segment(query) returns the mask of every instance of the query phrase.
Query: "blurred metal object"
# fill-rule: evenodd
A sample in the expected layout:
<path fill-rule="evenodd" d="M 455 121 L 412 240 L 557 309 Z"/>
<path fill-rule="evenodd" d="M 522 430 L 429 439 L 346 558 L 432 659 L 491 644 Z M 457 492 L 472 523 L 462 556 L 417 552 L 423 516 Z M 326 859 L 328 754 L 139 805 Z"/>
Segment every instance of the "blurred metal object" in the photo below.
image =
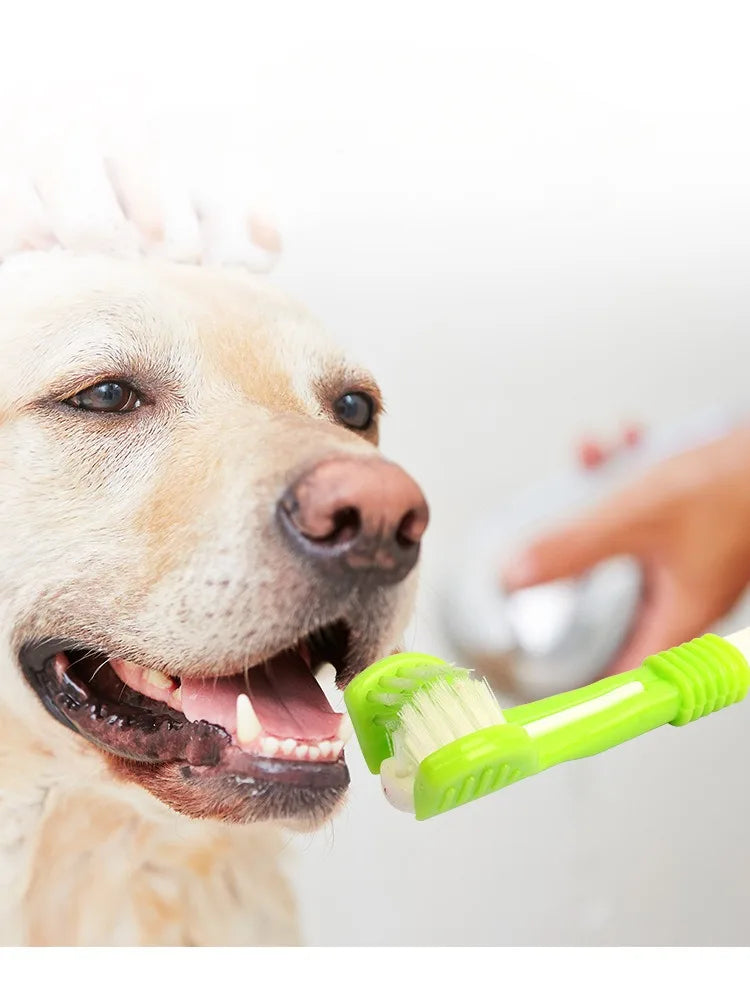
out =
<path fill-rule="evenodd" d="M 605 673 L 627 639 L 637 619 L 643 584 L 642 570 L 635 560 L 625 556 L 605 561 L 582 576 L 506 594 L 500 587 L 500 572 L 505 560 L 542 532 L 583 512 L 662 460 L 727 434 L 742 419 L 737 412 L 716 409 L 702 413 L 679 425 L 644 434 L 638 442 L 597 467 L 577 470 L 541 487 L 524 492 L 505 505 L 505 510 L 478 523 L 462 548 L 465 555 L 460 564 L 452 569 L 444 597 L 446 634 L 459 662 L 483 672 L 502 692 L 522 700 L 531 700 L 585 684 Z"/>

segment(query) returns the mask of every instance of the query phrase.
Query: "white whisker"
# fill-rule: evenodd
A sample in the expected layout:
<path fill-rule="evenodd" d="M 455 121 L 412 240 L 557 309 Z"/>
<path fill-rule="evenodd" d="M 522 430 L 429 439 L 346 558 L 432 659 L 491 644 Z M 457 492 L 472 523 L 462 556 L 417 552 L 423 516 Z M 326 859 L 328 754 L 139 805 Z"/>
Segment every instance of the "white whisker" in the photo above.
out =
<path fill-rule="evenodd" d="M 105 665 L 109 665 L 114 657 L 107 656 L 97 667 L 89 679 L 88 684 L 92 682 L 98 673 Z"/>

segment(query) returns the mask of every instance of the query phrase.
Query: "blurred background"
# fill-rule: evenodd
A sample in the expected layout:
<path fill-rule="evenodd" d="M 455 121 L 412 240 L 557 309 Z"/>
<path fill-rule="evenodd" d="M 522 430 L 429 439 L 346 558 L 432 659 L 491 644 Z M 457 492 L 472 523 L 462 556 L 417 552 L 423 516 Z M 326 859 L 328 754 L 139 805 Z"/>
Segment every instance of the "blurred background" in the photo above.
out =
<path fill-rule="evenodd" d="M 7 148 L 63 142 L 72 129 L 92 127 L 113 136 L 137 134 L 188 173 L 242 186 L 276 212 L 286 248 L 273 278 L 305 303 L 376 372 L 387 397 L 384 449 L 420 479 L 433 508 L 418 613 L 406 639 L 409 646 L 451 656 L 441 604 L 472 525 L 522 489 L 570 467 L 574 441 L 590 429 L 606 434 L 633 420 L 659 427 L 712 404 L 746 406 L 750 365 L 750 76 L 742 5 L 651 3 L 340 4 L 198 5 L 28 4 L 14 13 L 0 43 Z M 299 889 L 305 937 L 315 945 L 750 944 L 750 869 L 748 864 L 750 705 L 681 731 L 659 731 L 596 759 L 559 769 L 427 824 L 419 824 L 385 806 L 379 786 L 350 749 L 353 790 L 347 810 L 330 829 L 289 840 L 289 865 Z"/>

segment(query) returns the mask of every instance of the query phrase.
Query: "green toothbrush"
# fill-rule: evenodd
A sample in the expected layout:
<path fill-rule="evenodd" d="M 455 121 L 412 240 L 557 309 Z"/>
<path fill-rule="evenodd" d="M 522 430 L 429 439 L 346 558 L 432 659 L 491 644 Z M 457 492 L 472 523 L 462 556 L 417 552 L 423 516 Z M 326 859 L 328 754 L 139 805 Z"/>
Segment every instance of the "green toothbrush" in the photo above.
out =
<path fill-rule="evenodd" d="M 418 820 L 428 819 L 563 762 L 594 755 L 665 724 L 682 726 L 742 700 L 750 687 L 750 628 L 724 638 L 709 634 L 647 658 L 639 668 L 604 679 L 582 688 L 502 711 L 487 683 L 437 658 L 414 653 L 397 654 L 370 666 L 348 685 L 344 700 L 370 772 L 380 774 L 385 794 L 394 806 L 414 813 Z"/>

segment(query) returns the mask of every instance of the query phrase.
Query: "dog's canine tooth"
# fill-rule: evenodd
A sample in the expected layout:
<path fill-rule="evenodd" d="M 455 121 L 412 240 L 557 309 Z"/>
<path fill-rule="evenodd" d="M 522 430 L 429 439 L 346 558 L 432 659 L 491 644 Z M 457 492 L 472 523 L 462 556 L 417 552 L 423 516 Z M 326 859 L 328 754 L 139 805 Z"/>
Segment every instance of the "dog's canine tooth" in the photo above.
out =
<path fill-rule="evenodd" d="M 319 686 L 325 691 L 326 686 L 335 689 L 336 675 L 336 669 L 331 663 L 323 663 L 317 670 L 315 675 Z"/>
<path fill-rule="evenodd" d="M 346 744 L 353 734 L 353 727 L 348 714 L 343 714 L 337 733 L 337 740 L 341 741 L 342 744 Z"/>
<path fill-rule="evenodd" d="M 282 751 L 287 754 L 291 754 L 295 749 L 297 745 L 297 740 L 289 738 L 281 742 L 280 746 Z"/>
<path fill-rule="evenodd" d="M 275 755 L 278 751 L 280 747 L 280 743 L 279 740 L 271 736 L 266 736 L 261 741 L 261 751 L 264 756 L 270 757 Z"/>
<path fill-rule="evenodd" d="M 258 737 L 262 730 L 261 725 L 253 708 L 249 697 L 246 694 L 242 693 L 237 696 L 236 707 L 237 737 L 241 745 L 246 745 L 251 743 Z"/>
<path fill-rule="evenodd" d="M 170 678 L 158 671 L 151 669 L 143 670 L 143 679 L 146 684 L 165 690 L 169 690 L 174 686 L 174 682 Z"/>
<path fill-rule="evenodd" d="M 175 690 L 171 694 L 171 699 L 176 706 L 181 709 L 182 700 L 181 685 L 178 685 Z"/>

